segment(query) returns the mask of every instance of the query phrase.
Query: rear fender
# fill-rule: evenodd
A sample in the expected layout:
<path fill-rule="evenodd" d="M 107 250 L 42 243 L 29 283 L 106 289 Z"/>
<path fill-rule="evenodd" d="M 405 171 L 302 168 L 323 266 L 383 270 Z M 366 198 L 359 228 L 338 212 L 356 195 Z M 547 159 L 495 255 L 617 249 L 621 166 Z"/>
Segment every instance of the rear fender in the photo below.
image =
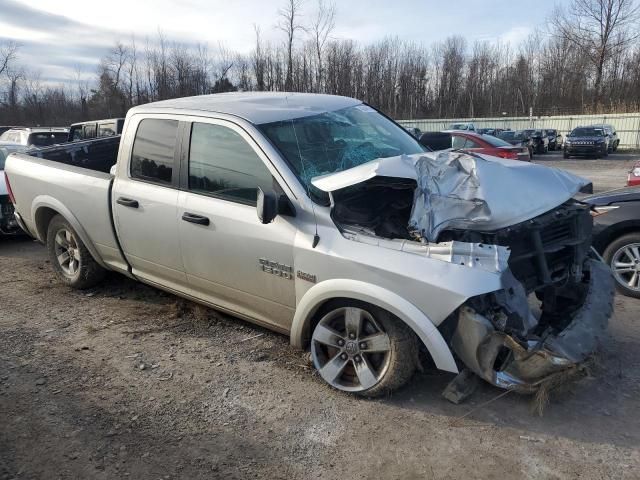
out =
<path fill-rule="evenodd" d="M 89 251 L 96 262 L 105 269 L 110 269 L 104 263 L 100 255 L 94 245 L 90 237 L 72 212 L 63 204 L 59 200 L 47 195 L 39 195 L 34 200 L 32 206 L 31 217 L 34 221 L 37 239 L 42 243 L 46 243 L 46 236 L 48 225 L 39 225 L 37 220 L 39 210 L 46 208 L 53 210 L 65 218 L 78 235 L 83 243 Z"/>
<path fill-rule="evenodd" d="M 446 342 L 432 321 L 414 305 L 395 293 L 381 287 L 361 281 L 346 279 L 333 279 L 316 284 L 306 292 L 299 302 L 297 306 L 291 329 L 291 345 L 297 348 L 305 348 L 310 332 L 311 323 L 315 314 L 322 304 L 329 300 L 337 298 L 347 298 L 366 302 L 384 309 L 395 315 L 413 330 L 422 341 L 429 352 L 438 369 L 458 374 L 458 369 L 450 349 Z"/>

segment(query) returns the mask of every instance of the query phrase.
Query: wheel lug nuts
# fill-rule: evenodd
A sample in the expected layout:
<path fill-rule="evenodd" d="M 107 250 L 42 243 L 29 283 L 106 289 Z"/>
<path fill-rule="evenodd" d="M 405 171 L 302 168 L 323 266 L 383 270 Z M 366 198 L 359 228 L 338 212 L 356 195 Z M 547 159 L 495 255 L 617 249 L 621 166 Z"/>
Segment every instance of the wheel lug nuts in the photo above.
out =
<path fill-rule="evenodd" d="M 349 356 L 345 353 L 342 353 L 340 357 L 341 359 L 346 360 L 348 357 Z"/>
<path fill-rule="evenodd" d="M 337 343 L 339 346 L 343 346 L 345 343 L 343 339 L 339 339 Z"/>
<path fill-rule="evenodd" d="M 350 339 L 355 339 L 355 337 L 356 337 L 354 333 L 350 333 L 349 336 Z"/>
<path fill-rule="evenodd" d="M 360 361 L 361 363 L 361 357 L 358 355 L 356 355 L 354 359 L 355 359 L 355 361 L 359 363 Z"/>
<path fill-rule="evenodd" d="M 361 342 L 359 346 L 360 349 L 365 349 L 367 348 L 367 344 L 365 342 Z"/>

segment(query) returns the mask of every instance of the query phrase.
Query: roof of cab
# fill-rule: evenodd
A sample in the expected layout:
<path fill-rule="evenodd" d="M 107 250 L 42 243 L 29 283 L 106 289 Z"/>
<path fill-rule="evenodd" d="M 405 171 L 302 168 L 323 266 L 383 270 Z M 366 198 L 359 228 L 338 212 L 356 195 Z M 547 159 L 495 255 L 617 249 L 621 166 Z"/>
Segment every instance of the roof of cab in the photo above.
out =
<path fill-rule="evenodd" d="M 183 114 L 202 115 L 203 112 L 233 115 L 244 119 L 254 124 L 261 124 L 310 116 L 361 104 L 361 101 L 348 97 L 319 94 L 276 92 L 233 92 L 180 98 L 155 102 L 135 107 L 129 111 L 129 115 L 141 113 L 166 113 L 178 111 Z"/>

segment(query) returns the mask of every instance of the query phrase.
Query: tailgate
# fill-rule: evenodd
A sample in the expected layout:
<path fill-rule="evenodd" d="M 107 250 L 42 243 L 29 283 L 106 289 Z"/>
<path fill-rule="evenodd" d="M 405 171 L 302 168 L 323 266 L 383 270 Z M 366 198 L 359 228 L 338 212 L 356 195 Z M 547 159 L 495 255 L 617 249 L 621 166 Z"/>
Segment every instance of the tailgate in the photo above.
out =
<path fill-rule="evenodd" d="M 110 174 L 30 156 L 25 154 L 11 154 L 7 160 L 6 171 L 16 202 L 16 209 L 31 233 L 41 241 L 45 241 L 46 233 L 40 224 L 40 231 L 37 222 L 48 208 L 62 215 L 69 221 L 98 262 L 104 265 L 126 265 L 120 253 L 116 237 L 112 225 L 110 207 L 110 193 L 112 178 Z"/>

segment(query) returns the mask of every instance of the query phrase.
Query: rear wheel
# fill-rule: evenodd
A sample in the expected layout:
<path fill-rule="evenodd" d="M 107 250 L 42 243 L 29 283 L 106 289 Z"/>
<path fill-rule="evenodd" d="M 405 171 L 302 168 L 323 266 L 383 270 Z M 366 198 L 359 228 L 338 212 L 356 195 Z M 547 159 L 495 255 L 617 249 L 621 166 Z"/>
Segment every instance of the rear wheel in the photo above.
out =
<path fill-rule="evenodd" d="M 80 289 L 90 288 L 100 282 L 104 277 L 106 272 L 94 259 L 71 225 L 62 216 L 57 215 L 50 221 L 47 232 L 47 247 L 51 263 L 58 277 L 67 285 L 73 288 Z"/>
<path fill-rule="evenodd" d="M 618 290 L 625 295 L 637 298 L 640 298 L 640 232 L 636 232 L 624 235 L 615 240 L 605 248 L 603 257 L 612 270 Z"/>
<path fill-rule="evenodd" d="M 417 338 L 407 326 L 389 313 L 377 307 L 359 302 L 351 302 L 340 305 L 335 304 L 327 308 L 312 332 L 311 352 L 314 365 L 324 380 L 334 388 L 363 396 L 374 397 L 396 390 L 407 382 L 412 376 L 416 369 L 418 354 Z"/>

